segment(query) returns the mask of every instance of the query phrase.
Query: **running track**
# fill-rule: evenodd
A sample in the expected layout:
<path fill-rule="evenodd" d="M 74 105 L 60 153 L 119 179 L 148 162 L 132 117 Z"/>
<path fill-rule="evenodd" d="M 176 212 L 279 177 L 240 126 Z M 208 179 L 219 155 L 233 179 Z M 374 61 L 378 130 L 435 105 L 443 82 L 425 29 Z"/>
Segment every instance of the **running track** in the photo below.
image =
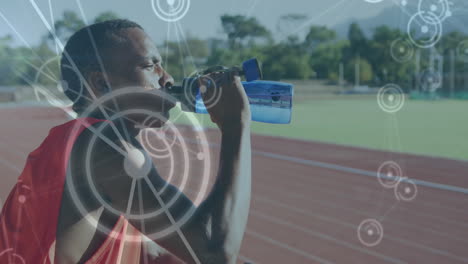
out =
<path fill-rule="evenodd" d="M 385 152 L 313 142 L 253 135 L 253 197 L 247 232 L 244 239 L 239 262 L 300 264 L 307 263 L 468 263 L 468 162 Z M 0 187 L 0 204 L 6 197 L 23 167 L 27 154 L 39 145 L 50 128 L 65 122 L 65 115 L 59 110 L 40 108 L 7 109 L 0 109 L 0 170 L 2 179 Z M 405 174 L 417 184 L 417 197 L 411 201 L 397 200 L 394 190 L 384 188 L 376 179 L 376 172 L 381 163 L 394 159 L 402 168 Z M 380 243 L 373 247 L 366 247 L 358 240 L 357 231 L 359 224 L 368 217 L 379 220 L 385 232 Z M 208 131 L 212 149 L 216 153 L 219 135 L 214 131 Z"/>

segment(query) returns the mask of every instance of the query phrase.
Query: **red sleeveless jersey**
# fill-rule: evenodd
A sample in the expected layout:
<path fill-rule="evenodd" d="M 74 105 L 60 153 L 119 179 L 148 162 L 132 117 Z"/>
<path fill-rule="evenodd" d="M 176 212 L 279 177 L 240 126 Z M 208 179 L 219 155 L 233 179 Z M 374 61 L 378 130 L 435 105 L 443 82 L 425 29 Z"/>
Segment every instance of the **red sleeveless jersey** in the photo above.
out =
<path fill-rule="evenodd" d="M 0 217 L 0 263 L 44 263 L 44 259 L 55 240 L 59 213 L 66 172 L 73 145 L 80 133 L 89 126 L 101 120 L 91 118 L 73 120 L 51 129 L 49 134 L 39 147 L 29 154 L 24 168 L 15 185 L 9 195 L 3 207 Z"/>
<path fill-rule="evenodd" d="M 91 125 L 104 120 L 89 118 L 80 118 L 66 123 L 51 129 L 48 136 L 38 148 L 29 154 L 25 167 L 13 189 L 8 196 L 0 215 L 0 264 L 7 263 L 23 263 L 56 264 L 55 255 L 55 248 L 56 232 L 67 167 L 73 146 L 81 132 Z M 111 264 L 138 263 L 142 261 L 141 243 L 144 239 L 144 235 L 131 225 L 124 217 L 120 216 L 112 231 L 114 236 L 109 236 L 86 264 L 96 264 L 107 263 Z M 157 259 L 147 263 L 172 264 L 183 263 L 173 255 L 166 254 Z M 132 237 L 132 241 L 125 240 L 126 236 Z"/>

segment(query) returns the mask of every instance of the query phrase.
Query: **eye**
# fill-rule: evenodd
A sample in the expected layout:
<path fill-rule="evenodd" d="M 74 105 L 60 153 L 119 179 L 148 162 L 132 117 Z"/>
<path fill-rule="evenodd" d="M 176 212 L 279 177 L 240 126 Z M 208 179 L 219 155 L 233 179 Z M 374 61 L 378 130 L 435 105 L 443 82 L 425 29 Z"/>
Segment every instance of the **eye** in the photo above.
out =
<path fill-rule="evenodd" d="M 146 64 L 148 65 L 144 65 L 144 69 L 153 69 L 155 66 L 155 64 Z"/>

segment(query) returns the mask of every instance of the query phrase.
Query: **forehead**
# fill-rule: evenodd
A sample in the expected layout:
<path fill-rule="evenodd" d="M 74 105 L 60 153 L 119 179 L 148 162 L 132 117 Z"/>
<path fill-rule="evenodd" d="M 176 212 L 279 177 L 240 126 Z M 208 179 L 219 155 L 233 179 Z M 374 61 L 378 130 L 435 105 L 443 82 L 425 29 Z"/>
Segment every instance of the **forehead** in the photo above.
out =
<path fill-rule="evenodd" d="M 154 43 L 144 31 L 138 28 L 131 28 L 127 29 L 123 29 L 120 35 L 126 39 L 117 45 L 109 49 L 109 57 L 113 63 L 124 65 L 133 65 L 147 58 L 154 58 L 152 57 L 160 58 L 160 55 Z"/>

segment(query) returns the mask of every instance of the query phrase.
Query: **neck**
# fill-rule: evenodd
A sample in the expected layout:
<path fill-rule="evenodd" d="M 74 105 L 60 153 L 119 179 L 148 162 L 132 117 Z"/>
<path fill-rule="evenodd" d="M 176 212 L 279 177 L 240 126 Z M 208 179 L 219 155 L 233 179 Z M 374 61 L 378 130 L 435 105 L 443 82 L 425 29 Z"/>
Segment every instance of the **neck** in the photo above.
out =
<path fill-rule="evenodd" d="M 123 116 L 123 117 L 112 120 L 111 120 L 113 128 L 108 130 L 108 134 L 109 133 L 115 134 L 115 136 L 120 137 L 124 140 L 130 143 L 132 141 L 136 138 L 139 133 L 141 129 L 142 128 L 136 127 L 136 122 L 131 120 L 128 116 Z M 104 116 L 99 110 L 88 115 L 87 117 L 104 120 L 110 120 Z M 119 132 L 116 135 L 115 129 Z"/>

